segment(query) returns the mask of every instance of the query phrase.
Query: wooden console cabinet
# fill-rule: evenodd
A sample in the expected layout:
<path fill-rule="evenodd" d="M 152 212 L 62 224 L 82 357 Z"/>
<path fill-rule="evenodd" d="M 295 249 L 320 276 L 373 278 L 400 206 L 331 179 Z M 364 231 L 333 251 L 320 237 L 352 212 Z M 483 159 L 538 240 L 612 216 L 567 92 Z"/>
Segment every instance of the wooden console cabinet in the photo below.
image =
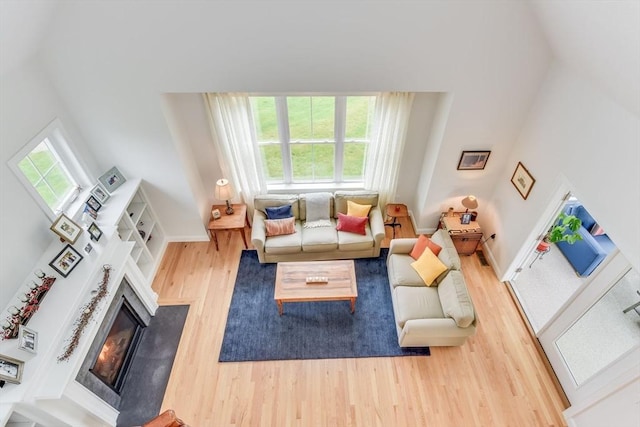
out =
<path fill-rule="evenodd" d="M 442 213 L 438 227 L 438 228 L 447 230 L 459 255 L 472 255 L 476 250 L 482 238 L 482 231 L 480 226 L 477 221 L 472 221 L 468 224 L 462 224 L 460 216 L 462 212 L 454 212 L 452 216 L 450 216 L 446 213 Z"/>

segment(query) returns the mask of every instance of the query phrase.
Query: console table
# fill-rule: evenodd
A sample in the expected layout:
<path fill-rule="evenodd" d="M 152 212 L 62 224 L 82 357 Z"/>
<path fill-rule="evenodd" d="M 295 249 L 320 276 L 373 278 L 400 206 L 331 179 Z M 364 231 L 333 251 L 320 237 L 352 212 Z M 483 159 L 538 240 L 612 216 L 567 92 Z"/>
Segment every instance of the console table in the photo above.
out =
<path fill-rule="evenodd" d="M 450 217 L 448 213 L 443 212 L 440 218 L 438 228 L 447 230 L 458 253 L 462 255 L 472 255 L 476 250 L 478 245 L 482 238 L 482 231 L 480 226 L 477 221 L 470 221 L 469 224 L 461 224 L 461 214 L 465 212 L 453 212 Z"/>

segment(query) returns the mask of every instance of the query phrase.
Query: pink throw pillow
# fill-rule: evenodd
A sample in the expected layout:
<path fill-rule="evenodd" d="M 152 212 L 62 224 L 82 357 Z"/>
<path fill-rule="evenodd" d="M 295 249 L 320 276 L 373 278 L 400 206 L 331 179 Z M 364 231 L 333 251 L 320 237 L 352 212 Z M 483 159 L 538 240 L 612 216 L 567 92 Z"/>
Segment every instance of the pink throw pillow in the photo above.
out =
<path fill-rule="evenodd" d="M 296 233 L 295 224 L 295 217 L 291 217 L 289 218 L 269 220 L 268 219 L 264 221 L 266 229 L 266 237 L 292 234 Z"/>
<path fill-rule="evenodd" d="M 366 224 L 369 218 L 365 217 L 348 216 L 338 212 L 338 221 L 336 229 L 340 231 L 350 232 L 359 234 L 366 235 Z"/>

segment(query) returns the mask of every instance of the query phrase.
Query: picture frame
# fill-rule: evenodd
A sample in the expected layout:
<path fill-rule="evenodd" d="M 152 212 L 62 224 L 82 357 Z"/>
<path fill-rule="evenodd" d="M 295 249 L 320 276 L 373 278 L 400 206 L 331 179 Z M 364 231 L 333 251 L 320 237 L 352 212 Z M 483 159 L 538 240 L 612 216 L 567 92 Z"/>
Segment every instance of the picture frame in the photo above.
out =
<path fill-rule="evenodd" d="M 68 243 L 56 256 L 49 264 L 55 271 L 62 275 L 62 277 L 67 277 L 71 272 L 80 262 L 84 257 L 70 245 Z"/>
<path fill-rule="evenodd" d="M 93 222 L 88 228 L 87 230 L 90 235 L 91 240 L 98 241 L 99 241 L 103 233 L 95 222 Z"/>
<path fill-rule="evenodd" d="M 97 183 L 91 191 L 91 194 L 102 204 L 104 204 L 110 197 L 110 196 L 106 189 L 99 183 Z"/>
<path fill-rule="evenodd" d="M 97 199 L 95 196 L 91 195 L 85 202 L 87 206 L 88 206 L 97 212 L 98 211 L 99 211 L 102 206 L 102 205 Z"/>
<path fill-rule="evenodd" d="M 83 230 L 81 227 L 63 213 L 57 218 L 51 226 L 50 229 L 64 241 L 66 241 L 72 244 L 76 242 Z"/>
<path fill-rule="evenodd" d="M 219 209 L 213 209 L 212 212 L 212 217 L 214 220 L 219 219 L 221 218 L 221 214 Z"/>
<path fill-rule="evenodd" d="M 33 353 L 37 353 L 38 343 L 38 333 L 35 331 L 26 327 L 23 325 L 19 325 L 18 337 L 19 339 L 18 344 L 18 348 Z"/>
<path fill-rule="evenodd" d="M 483 170 L 486 165 L 491 152 L 492 151 L 486 150 L 482 150 L 480 151 L 462 151 L 457 168 L 457 170 Z"/>
<path fill-rule="evenodd" d="M 523 198 L 525 200 L 527 199 L 535 183 L 535 179 L 521 162 L 519 162 L 512 176 L 511 181 L 514 186 Z"/>
<path fill-rule="evenodd" d="M 109 194 L 113 194 L 114 191 L 123 184 L 126 180 L 119 170 L 114 166 L 100 177 L 99 176 L 99 181 Z"/>
<path fill-rule="evenodd" d="M 85 253 L 89 254 L 90 253 L 92 252 L 93 248 L 93 246 L 89 243 L 87 243 L 84 248 Z"/>
<path fill-rule="evenodd" d="M 97 219 L 98 215 L 97 211 L 87 204 L 85 204 L 83 212 L 83 215 L 87 215 L 94 219 L 94 220 Z"/>
<path fill-rule="evenodd" d="M 471 213 L 462 213 L 460 217 L 461 219 L 461 224 L 470 224 L 473 214 Z"/>
<path fill-rule="evenodd" d="M 0 355 L 0 381 L 5 381 L 9 383 L 19 384 L 21 383 L 24 367 L 24 362 L 5 355 Z"/>

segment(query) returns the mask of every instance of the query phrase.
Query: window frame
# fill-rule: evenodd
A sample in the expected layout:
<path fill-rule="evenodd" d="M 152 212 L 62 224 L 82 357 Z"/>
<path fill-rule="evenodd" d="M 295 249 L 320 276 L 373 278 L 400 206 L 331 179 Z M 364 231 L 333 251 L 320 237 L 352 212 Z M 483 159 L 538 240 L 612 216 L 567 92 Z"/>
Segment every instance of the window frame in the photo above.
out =
<path fill-rule="evenodd" d="M 297 93 L 277 94 L 251 93 L 249 98 L 270 97 L 274 99 L 278 137 L 278 141 L 258 141 L 257 132 L 254 133 L 256 147 L 260 150 L 263 145 L 276 144 L 280 146 L 282 160 L 283 178 L 281 182 L 269 181 L 265 172 L 265 178 L 268 190 L 312 188 L 325 188 L 329 187 L 342 188 L 362 188 L 364 184 L 364 169 L 366 161 L 366 155 L 363 161 L 363 174 L 360 180 L 352 179 L 345 180 L 343 175 L 345 145 L 353 142 L 371 144 L 371 135 L 364 139 L 346 138 L 347 118 L 347 98 L 352 97 L 374 97 L 374 102 L 378 93 L 359 93 L 340 94 L 332 93 Z M 289 130 L 289 119 L 287 97 L 330 97 L 334 99 L 334 138 L 330 140 L 314 140 L 292 141 Z M 291 156 L 291 146 L 298 144 L 320 144 L 329 143 L 334 145 L 334 175 L 332 180 L 315 179 L 307 181 L 295 181 Z M 252 120 L 255 132 L 256 126 L 255 119 L 252 107 Z"/>
<path fill-rule="evenodd" d="M 89 188 L 91 179 L 74 152 L 70 139 L 60 120 L 56 118 L 26 144 L 8 161 L 8 165 L 30 195 L 52 222 L 63 212 L 73 217 L 73 213 L 68 212 L 81 194 Z M 70 193 L 62 203 L 57 211 L 52 210 L 20 168 L 19 163 L 26 157 L 39 145 L 46 140 L 50 143 L 50 148 L 59 159 L 62 166 L 78 186 L 77 190 Z"/>

